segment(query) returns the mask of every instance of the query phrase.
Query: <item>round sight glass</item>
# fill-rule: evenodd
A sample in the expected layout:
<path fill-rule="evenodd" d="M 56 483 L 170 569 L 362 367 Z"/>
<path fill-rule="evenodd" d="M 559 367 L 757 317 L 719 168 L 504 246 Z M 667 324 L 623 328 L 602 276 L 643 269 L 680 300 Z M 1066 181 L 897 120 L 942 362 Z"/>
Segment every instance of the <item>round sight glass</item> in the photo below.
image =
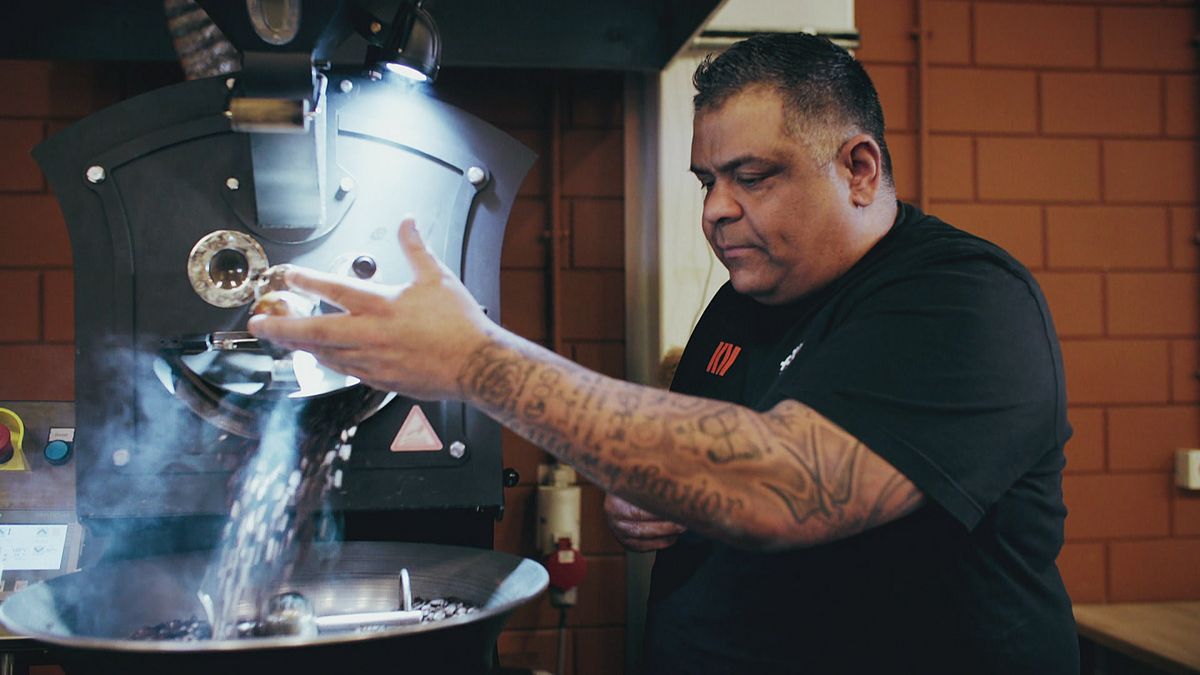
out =
<path fill-rule="evenodd" d="M 212 282 L 219 288 L 228 290 L 238 288 L 248 280 L 249 262 L 246 256 L 241 251 L 226 248 L 214 253 L 208 265 L 208 275 Z"/>

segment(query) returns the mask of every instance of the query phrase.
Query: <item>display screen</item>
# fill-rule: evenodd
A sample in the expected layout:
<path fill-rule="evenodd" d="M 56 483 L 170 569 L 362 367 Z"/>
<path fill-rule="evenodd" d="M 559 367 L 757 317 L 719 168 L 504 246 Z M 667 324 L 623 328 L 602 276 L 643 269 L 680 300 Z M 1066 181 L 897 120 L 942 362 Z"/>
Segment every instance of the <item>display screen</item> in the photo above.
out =
<path fill-rule="evenodd" d="M 0 524 L 0 571 L 58 570 L 62 565 L 67 540 L 68 524 Z"/>

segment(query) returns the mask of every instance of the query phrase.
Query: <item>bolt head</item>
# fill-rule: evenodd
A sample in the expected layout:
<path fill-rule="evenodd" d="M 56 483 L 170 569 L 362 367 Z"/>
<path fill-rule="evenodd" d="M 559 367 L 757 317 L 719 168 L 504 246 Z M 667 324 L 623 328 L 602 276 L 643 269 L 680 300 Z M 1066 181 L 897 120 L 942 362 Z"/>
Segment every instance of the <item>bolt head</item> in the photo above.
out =
<path fill-rule="evenodd" d="M 449 447 L 449 454 L 454 458 L 458 459 L 464 457 L 466 446 L 460 441 L 454 441 Z"/>
<path fill-rule="evenodd" d="M 229 191 L 237 191 L 240 187 L 240 181 L 235 177 L 230 177 L 225 181 L 225 185 Z"/>
<path fill-rule="evenodd" d="M 481 167 L 472 166 L 466 170 L 466 178 L 471 184 L 477 187 L 484 183 L 487 178 L 486 172 Z"/>
<path fill-rule="evenodd" d="M 125 448 L 119 448 L 112 453 L 112 460 L 113 464 L 118 467 L 127 465 L 131 458 L 131 454 L 129 450 Z"/>
<path fill-rule="evenodd" d="M 352 192 L 356 186 L 355 179 L 348 177 L 344 177 L 339 182 L 339 190 L 344 193 Z"/>
<path fill-rule="evenodd" d="M 339 84 L 339 89 L 344 93 L 350 93 L 353 89 L 354 85 L 352 81 L 348 80 L 341 80 Z"/>
<path fill-rule="evenodd" d="M 88 181 L 94 184 L 98 184 L 102 182 L 106 179 L 106 171 L 102 166 L 94 165 L 87 168 L 86 173 L 86 177 Z"/>
<path fill-rule="evenodd" d="M 370 24 L 369 28 L 372 34 L 377 34 L 382 31 L 382 27 L 381 22 L 375 21 Z"/>

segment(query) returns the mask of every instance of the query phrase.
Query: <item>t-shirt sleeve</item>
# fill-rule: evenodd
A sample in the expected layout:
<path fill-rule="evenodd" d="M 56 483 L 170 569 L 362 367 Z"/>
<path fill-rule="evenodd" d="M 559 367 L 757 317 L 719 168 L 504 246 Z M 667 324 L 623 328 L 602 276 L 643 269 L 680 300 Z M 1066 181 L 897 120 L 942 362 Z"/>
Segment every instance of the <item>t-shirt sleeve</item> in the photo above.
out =
<path fill-rule="evenodd" d="M 847 307 L 816 344 L 785 371 L 771 399 L 793 399 L 808 405 L 850 433 L 900 471 L 926 495 L 970 530 L 996 500 L 1061 439 L 1062 375 L 1057 343 L 1042 297 L 1034 281 L 986 255 L 952 262 L 921 263 L 911 271 L 877 283 Z"/>

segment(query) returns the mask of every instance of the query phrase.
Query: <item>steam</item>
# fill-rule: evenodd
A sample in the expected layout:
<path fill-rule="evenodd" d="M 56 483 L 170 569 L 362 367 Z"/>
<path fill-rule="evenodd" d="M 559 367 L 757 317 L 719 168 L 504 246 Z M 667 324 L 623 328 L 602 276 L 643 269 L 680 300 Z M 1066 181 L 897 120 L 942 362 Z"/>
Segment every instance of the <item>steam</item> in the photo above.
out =
<path fill-rule="evenodd" d="M 121 405 L 109 427 L 89 439 L 93 450 L 113 457 L 114 470 L 94 471 L 86 480 L 108 479 L 103 498 L 108 508 L 151 518 L 168 513 L 212 516 L 223 509 L 227 515 L 214 556 L 196 592 L 218 639 L 238 637 L 238 623 L 259 618 L 268 599 L 285 587 L 295 567 L 311 554 L 314 540 L 335 542 L 341 538 L 330 516 L 329 496 L 341 481 L 342 467 L 349 458 L 356 422 L 378 402 L 379 393 L 360 386 L 309 399 L 290 398 L 284 391 L 238 400 L 245 410 L 218 400 L 183 403 L 190 385 L 160 359 L 156 351 L 111 347 L 102 351 L 104 360 L 90 365 L 90 376 L 114 387 L 112 402 L 135 405 L 137 414 Z M 229 474 L 223 495 L 202 495 L 204 503 L 183 503 L 184 485 L 197 474 Z M 203 414 L 205 402 L 219 418 L 236 417 L 258 440 L 220 430 Z M 166 508 L 146 496 L 165 492 L 170 495 L 178 491 L 180 500 Z M 328 547 L 321 554 L 336 554 L 336 547 Z M 125 466 L 114 449 L 124 450 Z"/>

